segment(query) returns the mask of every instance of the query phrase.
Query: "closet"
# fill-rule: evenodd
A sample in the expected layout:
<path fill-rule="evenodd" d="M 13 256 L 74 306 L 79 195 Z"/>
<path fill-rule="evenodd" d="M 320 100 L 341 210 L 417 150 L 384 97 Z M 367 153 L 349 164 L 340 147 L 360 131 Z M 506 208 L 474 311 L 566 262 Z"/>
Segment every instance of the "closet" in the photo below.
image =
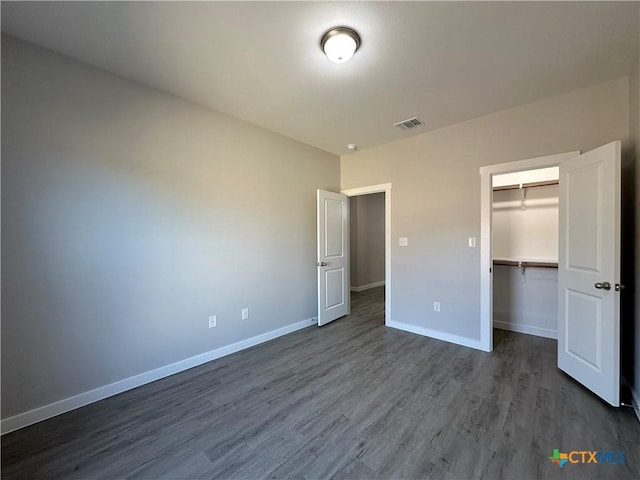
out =
<path fill-rule="evenodd" d="M 558 258 L 558 210 L 559 204 L 558 167 L 534 170 L 493 176 L 493 210 L 492 214 L 493 262 L 493 295 L 494 327 L 550 338 L 557 338 Z"/>

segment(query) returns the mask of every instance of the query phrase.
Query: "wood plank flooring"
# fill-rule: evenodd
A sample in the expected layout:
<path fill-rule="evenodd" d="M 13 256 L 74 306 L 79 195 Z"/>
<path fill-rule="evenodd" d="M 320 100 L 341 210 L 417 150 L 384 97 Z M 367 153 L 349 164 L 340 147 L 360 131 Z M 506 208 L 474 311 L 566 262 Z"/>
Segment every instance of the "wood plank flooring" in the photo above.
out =
<path fill-rule="evenodd" d="M 556 341 L 496 330 L 494 352 L 490 354 L 384 327 L 384 287 L 353 295 L 353 314 L 321 328 L 312 327 L 102 401 L 2 437 L 2 478 L 7 479 L 103 479 L 126 478 L 153 479 L 266 479 L 289 478 L 324 479 L 587 479 L 591 478 L 640 479 L 640 426 L 631 409 L 613 409 L 555 368 Z M 625 451 L 626 464 L 565 464 L 562 469 L 548 460 L 556 447 L 562 452 L 577 450 Z"/>

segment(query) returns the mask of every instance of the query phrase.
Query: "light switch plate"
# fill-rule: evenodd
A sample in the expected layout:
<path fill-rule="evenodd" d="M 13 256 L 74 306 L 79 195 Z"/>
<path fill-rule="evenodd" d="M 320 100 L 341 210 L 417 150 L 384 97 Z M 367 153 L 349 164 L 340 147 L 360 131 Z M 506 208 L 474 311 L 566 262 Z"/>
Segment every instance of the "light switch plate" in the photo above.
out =
<path fill-rule="evenodd" d="M 408 246 L 408 238 L 406 237 L 399 237 L 399 246 Z"/>
<path fill-rule="evenodd" d="M 468 240 L 468 247 L 471 248 L 475 248 L 476 246 L 476 237 L 469 237 Z"/>

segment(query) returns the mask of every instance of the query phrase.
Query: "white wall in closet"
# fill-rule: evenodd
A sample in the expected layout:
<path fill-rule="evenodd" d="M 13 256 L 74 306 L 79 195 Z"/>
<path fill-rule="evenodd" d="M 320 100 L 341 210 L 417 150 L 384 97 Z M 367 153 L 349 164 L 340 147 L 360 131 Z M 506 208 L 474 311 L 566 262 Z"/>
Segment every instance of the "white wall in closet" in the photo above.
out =
<path fill-rule="evenodd" d="M 493 198 L 493 259 L 502 259 L 549 262 L 557 262 L 558 254 L 558 185 L 540 187 L 494 191 Z M 517 185 L 544 181 L 558 180 L 558 167 L 493 176 L 493 186 Z"/>
<path fill-rule="evenodd" d="M 554 180 L 559 180 L 559 167 L 549 167 L 540 169 L 524 171 L 498 175 L 493 176 L 492 181 L 493 188 L 494 187 L 509 185 L 515 185 L 533 182 L 538 182 Z"/>
<path fill-rule="evenodd" d="M 558 252 L 558 185 L 532 188 L 498 191 L 494 192 L 493 215 L 493 259 L 505 259 L 529 261 L 557 262 Z"/>
<path fill-rule="evenodd" d="M 530 188 L 493 191 L 493 258 L 523 261 L 558 262 L 558 184 Z M 499 328 L 551 338 L 557 338 L 557 269 L 495 265 L 494 270 L 494 325 Z M 517 185 L 558 179 L 558 168 L 553 168 L 495 176 L 493 186 Z"/>

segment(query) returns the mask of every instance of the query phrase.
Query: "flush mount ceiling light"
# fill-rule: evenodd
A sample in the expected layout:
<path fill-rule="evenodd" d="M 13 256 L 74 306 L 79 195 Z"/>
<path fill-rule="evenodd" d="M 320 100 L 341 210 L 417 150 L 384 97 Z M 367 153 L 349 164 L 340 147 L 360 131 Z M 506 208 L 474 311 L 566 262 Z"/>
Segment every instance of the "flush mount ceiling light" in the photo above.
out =
<path fill-rule="evenodd" d="M 321 38 L 321 46 L 324 52 L 332 63 L 343 63 L 349 60 L 358 49 L 361 42 L 359 34 L 353 29 L 346 27 L 336 27 L 327 31 Z"/>

